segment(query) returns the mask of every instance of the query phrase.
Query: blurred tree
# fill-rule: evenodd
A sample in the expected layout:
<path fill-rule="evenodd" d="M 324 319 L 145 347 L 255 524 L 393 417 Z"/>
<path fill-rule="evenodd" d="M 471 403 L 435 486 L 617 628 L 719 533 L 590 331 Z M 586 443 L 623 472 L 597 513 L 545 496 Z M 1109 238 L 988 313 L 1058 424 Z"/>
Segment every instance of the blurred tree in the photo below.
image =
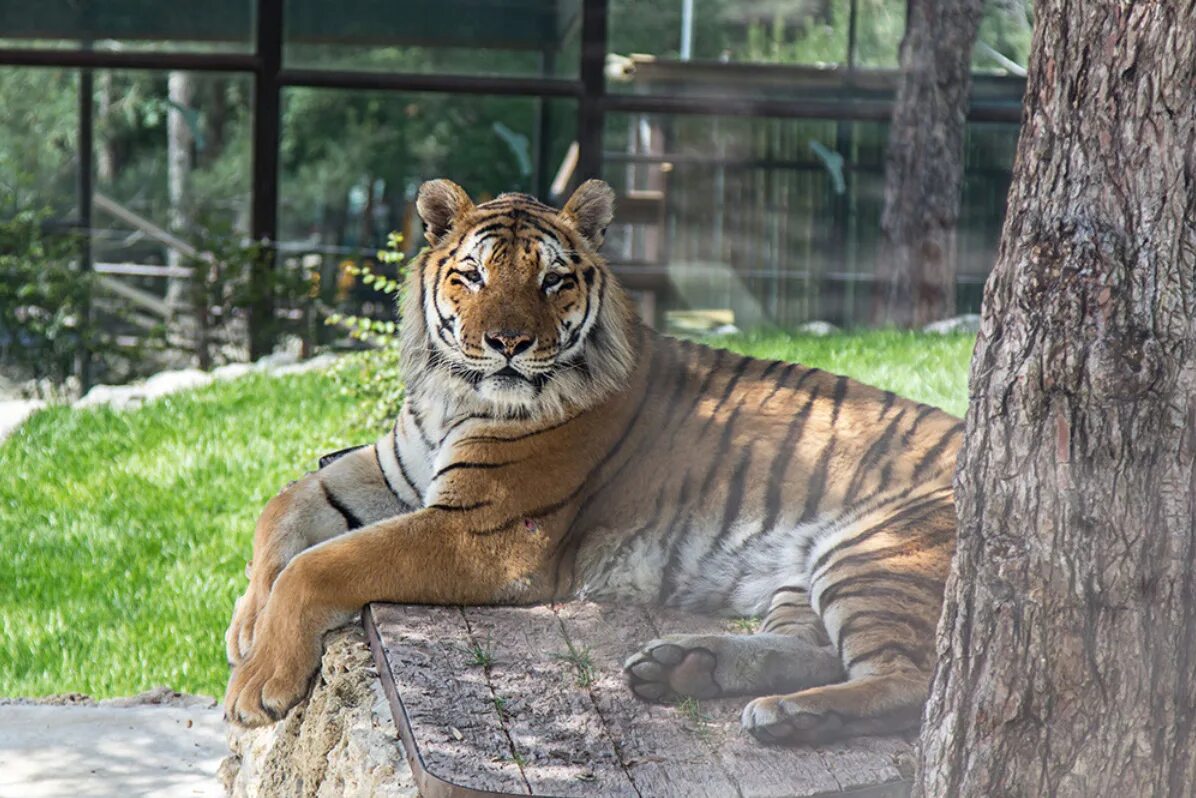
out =
<path fill-rule="evenodd" d="M 193 223 L 191 177 L 195 162 L 196 134 L 199 128 L 193 104 L 196 86 L 192 76 L 185 72 L 175 71 L 168 75 L 168 101 L 166 133 L 167 141 L 166 145 L 169 206 L 169 226 L 173 230 L 186 235 Z M 166 297 L 167 303 L 173 308 L 181 308 L 184 303 L 183 298 L 187 290 L 187 281 L 179 278 L 169 278 Z M 182 266 L 183 254 L 172 249 L 167 252 L 167 265 Z"/>
<path fill-rule="evenodd" d="M 901 46 L 901 72 L 887 150 L 884 208 L 881 223 L 884 244 L 878 252 L 872 322 L 915 328 L 955 313 L 956 228 L 959 212 L 966 114 L 971 80 L 971 54 L 980 22 L 983 0 L 908 0 L 905 36 Z"/>
<path fill-rule="evenodd" d="M 1196 789 L 1196 313 L 1196 3 L 1097 3 L 1051 0 L 1040 5 L 1012 187 L 998 261 L 985 293 L 982 326 L 971 368 L 971 402 L 955 485 L 961 529 L 939 630 L 940 658 L 927 709 L 915 793 L 928 796 L 1192 796 Z"/>

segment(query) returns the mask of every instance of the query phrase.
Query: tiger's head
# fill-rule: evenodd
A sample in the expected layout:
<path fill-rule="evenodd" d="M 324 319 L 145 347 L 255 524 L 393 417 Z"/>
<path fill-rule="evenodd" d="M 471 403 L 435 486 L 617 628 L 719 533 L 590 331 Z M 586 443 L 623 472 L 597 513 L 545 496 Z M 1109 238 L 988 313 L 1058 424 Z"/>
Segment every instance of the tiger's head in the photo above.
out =
<path fill-rule="evenodd" d="M 443 178 L 423 184 L 416 202 L 429 246 L 412 273 L 403 314 L 403 342 L 409 389 L 427 389 L 457 399 L 460 405 L 502 415 L 529 418 L 562 413 L 597 403 L 625 383 L 634 363 L 632 315 L 627 300 L 598 252 L 613 214 L 613 190 L 599 179 L 583 183 L 559 211 L 525 194 L 506 194 L 476 206 L 461 187 Z"/>

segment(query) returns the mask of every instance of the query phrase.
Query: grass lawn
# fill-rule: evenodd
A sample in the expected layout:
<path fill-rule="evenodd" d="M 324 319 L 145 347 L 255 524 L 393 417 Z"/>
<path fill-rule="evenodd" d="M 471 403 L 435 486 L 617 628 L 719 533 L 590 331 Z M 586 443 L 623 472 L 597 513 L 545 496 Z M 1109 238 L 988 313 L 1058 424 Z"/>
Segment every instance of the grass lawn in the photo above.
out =
<path fill-rule="evenodd" d="M 374 437 L 356 419 L 352 401 L 323 373 L 271 379 L 253 376 L 162 399 L 135 411 L 50 409 L 37 414 L 0 448 L 0 695 L 24 697 L 76 691 L 102 697 L 135 693 L 159 684 L 190 692 L 221 695 L 226 677 L 222 636 L 234 600 L 244 585 L 243 569 L 250 552 L 253 523 L 262 505 L 284 484 L 312 468 L 320 454 Z M 759 335 L 721 339 L 718 345 L 766 357 L 791 359 L 858 378 L 961 414 L 966 406 L 966 372 L 972 344 L 970 336 L 928 336 L 885 332 L 836 335 L 824 338 Z"/>

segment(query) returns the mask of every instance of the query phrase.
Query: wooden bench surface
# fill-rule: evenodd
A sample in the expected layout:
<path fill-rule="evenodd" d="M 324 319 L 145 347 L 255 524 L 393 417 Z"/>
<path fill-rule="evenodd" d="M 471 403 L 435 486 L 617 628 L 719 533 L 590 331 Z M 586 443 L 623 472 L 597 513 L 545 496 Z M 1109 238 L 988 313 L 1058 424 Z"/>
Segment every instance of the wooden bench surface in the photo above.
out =
<path fill-rule="evenodd" d="M 470 796 L 679 796 L 801 798 L 838 795 L 907 796 L 913 759 L 911 743 L 900 737 L 859 738 L 816 748 L 766 748 L 740 729 L 739 716 L 746 699 L 724 699 L 671 706 L 648 705 L 634 698 L 624 684 L 621 663 L 643 643 L 668 632 L 731 631 L 729 621 L 640 608 L 574 602 L 555 606 L 467 608 L 373 604 L 363 613 L 371 647 L 423 798 Z"/>

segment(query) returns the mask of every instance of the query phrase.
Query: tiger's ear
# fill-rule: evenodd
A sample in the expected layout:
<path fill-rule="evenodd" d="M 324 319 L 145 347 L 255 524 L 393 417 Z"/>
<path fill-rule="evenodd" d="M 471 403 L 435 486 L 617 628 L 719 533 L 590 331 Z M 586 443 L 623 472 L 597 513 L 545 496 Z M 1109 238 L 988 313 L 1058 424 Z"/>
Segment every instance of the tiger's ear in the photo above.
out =
<path fill-rule="evenodd" d="M 416 205 L 418 213 L 425 225 L 425 237 L 430 245 L 434 246 L 453 229 L 455 223 L 463 216 L 473 209 L 474 205 L 466 192 L 458 185 L 447 179 L 438 179 L 424 182 L 419 189 Z"/>
<path fill-rule="evenodd" d="M 590 179 L 577 188 L 562 209 L 562 213 L 570 219 L 578 231 L 596 252 L 604 241 L 606 230 L 613 218 L 614 192 L 608 184 L 598 179 Z"/>

